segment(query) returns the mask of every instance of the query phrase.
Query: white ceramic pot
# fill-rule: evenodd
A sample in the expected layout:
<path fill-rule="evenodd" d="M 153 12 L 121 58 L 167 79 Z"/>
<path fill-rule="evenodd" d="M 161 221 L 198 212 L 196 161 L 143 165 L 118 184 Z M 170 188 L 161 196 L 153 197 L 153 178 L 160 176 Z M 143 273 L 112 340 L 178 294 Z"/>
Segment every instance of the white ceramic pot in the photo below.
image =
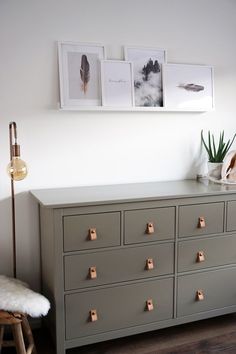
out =
<path fill-rule="evenodd" d="M 222 179 L 221 178 L 221 173 L 223 165 L 223 162 L 208 162 L 208 176 L 218 180 Z"/>

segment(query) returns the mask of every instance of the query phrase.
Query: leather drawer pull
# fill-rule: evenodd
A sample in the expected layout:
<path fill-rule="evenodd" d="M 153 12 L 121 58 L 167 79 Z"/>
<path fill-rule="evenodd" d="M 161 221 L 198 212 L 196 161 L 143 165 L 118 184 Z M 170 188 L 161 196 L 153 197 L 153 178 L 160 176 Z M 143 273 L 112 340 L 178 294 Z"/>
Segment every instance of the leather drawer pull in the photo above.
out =
<path fill-rule="evenodd" d="M 146 234 L 153 234 L 154 232 L 154 223 L 150 222 L 148 224 L 147 222 Z"/>
<path fill-rule="evenodd" d="M 202 216 L 200 218 L 199 216 L 198 223 L 198 228 L 205 228 L 206 226 L 205 218 Z"/>
<path fill-rule="evenodd" d="M 89 270 L 89 278 L 92 279 L 96 279 L 97 278 L 97 274 L 96 267 L 94 266 L 92 267 L 90 267 Z"/>
<path fill-rule="evenodd" d="M 97 310 L 95 309 L 91 310 L 90 311 L 90 321 L 93 322 L 97 321 L 98 319 Z"/>
<path fill-rule="evenodd" d="M 199 263 L 205 261 L 205 256 L 203 251 L 199 251 L 198 253 L 197 251 L 197 255 L 196 262 Z"/>
<path fill-rule="evenodd" d="M 204 294 L 202 290 L 197 290 L 196 295 L 196 299 L 197 301 L 201 301 L 204 300 Z"/>
<path fill-rule="evenodd" d="M 154 309 L 153 300 L 152 299 L 148 299 L 146 302 L 146 310 L 148 311 L 152 311 Z"/>
<path fill-rule="evenodd" d="M 90 228 L 89 231 L 89 240 L 91 240 L 92 241 L 97 239 L 97 235 L 96 228 Z"/>
<path fill-rule="evenodd" d="M 150 270 L 154 268 L 154 263 L 152 258 L 148 258 L 146 261 L 146 270 Z"/>

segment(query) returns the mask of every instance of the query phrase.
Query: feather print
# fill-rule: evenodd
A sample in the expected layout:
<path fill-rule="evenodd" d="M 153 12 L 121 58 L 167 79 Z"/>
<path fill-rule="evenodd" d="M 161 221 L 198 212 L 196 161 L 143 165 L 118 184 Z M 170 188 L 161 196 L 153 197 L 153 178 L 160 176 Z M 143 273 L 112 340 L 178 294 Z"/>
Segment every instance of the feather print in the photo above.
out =
<path fill-rule="evenodd" d="M 80 76 L 82 81 L 81 88 L 85 95 L 86 93 L 88 88 L 88 84 L 90 77 L 90 65 L 88 61 L 87 56 L 83 54 L 81 58 Z"/>
<path fill-rule="evenodd" d="M 182 88 L 188 91 L 198 92 L 204 90 L 204 86 L 191 83 L 189 84 L 179 84 L 179 86 L 177 87 Z"/>

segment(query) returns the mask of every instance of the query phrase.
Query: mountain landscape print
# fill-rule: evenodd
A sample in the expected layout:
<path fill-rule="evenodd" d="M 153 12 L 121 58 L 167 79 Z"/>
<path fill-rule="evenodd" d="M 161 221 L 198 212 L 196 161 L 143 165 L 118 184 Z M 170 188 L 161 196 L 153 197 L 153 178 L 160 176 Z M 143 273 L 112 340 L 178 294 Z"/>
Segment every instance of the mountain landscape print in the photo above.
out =
<path fill-rule="evenodd" d="M 133 62 L 134 78 L 134 86 L 135 106 L 146 107 L 163 107 L 163 96 L 162 73 L 162 65 L 165 61 L 165 51 L 160 49 L 144 48 L 140 48 L 130 47 L 126 48 L 125 59 Z"/>

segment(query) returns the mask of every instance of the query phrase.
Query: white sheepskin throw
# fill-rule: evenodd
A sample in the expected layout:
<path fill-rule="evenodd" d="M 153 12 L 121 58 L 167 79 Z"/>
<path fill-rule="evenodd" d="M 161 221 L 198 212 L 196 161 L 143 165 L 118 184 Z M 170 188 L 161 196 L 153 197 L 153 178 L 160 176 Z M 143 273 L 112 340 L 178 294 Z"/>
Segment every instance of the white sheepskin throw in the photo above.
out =
<path fill-rule="evenodd" d="M 4 310 L 12 312 L 21 312 L 27 314 L 32 317 L 36 317 L 45 316 L 48 312 L 50 307 L 50 303 L 44 296 L 29 289 L 28 285 L 24 283 L 19 280 L 0 275 L 0 310 Z"/>

